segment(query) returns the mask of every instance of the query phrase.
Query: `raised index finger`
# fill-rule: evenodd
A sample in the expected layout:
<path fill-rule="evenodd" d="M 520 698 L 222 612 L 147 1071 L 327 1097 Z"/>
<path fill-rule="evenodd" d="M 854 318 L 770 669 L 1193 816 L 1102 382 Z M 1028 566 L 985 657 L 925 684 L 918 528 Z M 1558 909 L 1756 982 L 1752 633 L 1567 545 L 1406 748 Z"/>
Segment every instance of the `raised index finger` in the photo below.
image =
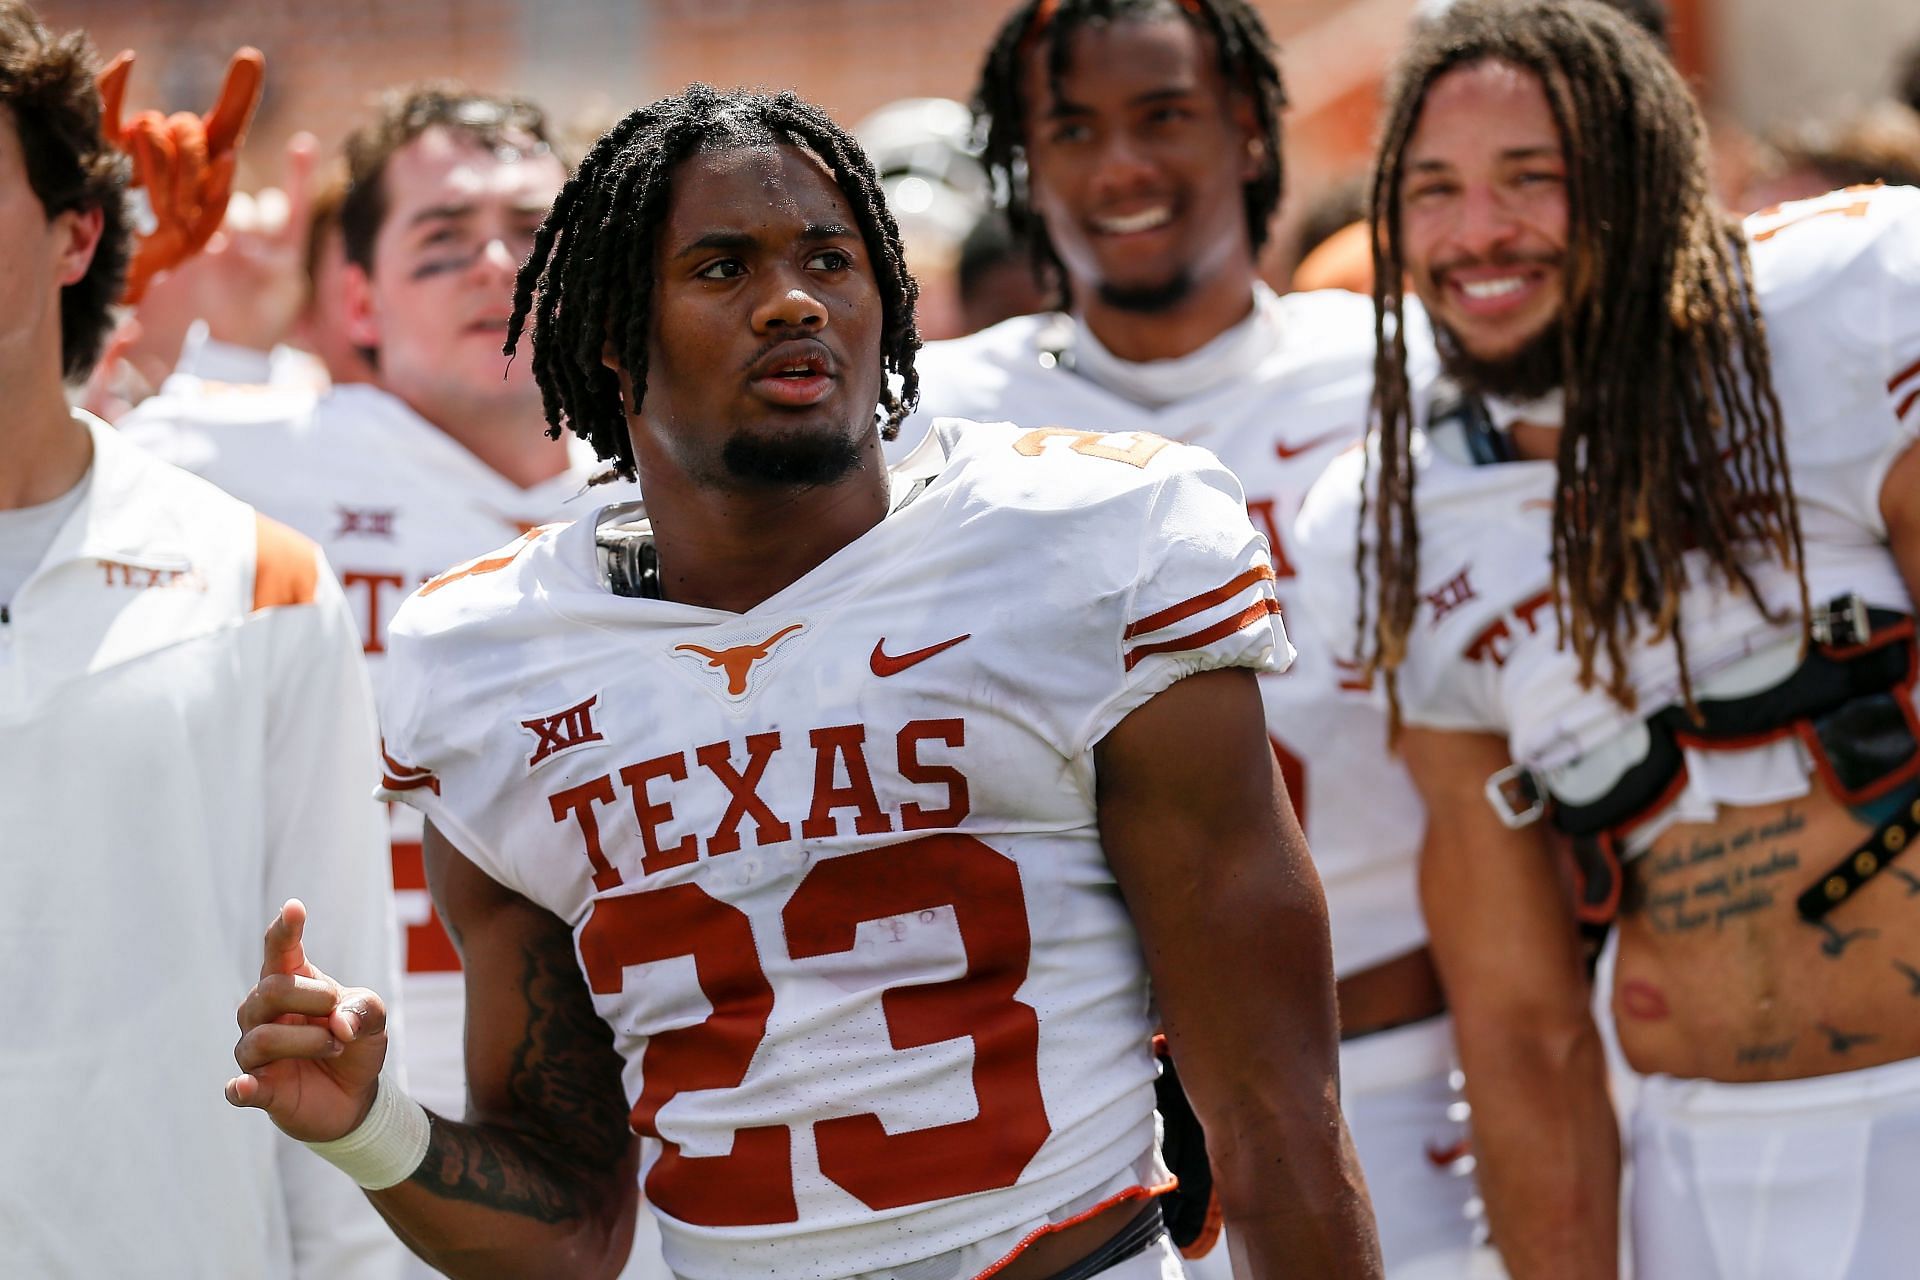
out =
<path fill-rule="evenodd" d="M 299 899 L 289 899 L 282 907 L 267 929 L 264 940 L 264 955 L 261 977 L 277 974 L 307 974 L 310 969 L 304 953 L 303 936 L 307 915 L 304 905 Z"/>

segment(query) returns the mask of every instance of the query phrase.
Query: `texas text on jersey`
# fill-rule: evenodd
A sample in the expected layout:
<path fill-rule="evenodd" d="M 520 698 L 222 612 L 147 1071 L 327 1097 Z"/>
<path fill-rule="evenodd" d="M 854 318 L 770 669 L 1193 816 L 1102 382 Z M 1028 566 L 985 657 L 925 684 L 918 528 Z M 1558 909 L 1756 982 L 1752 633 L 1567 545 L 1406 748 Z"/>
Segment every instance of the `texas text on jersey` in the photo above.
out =
<path fill-rule="evenodd" d="M 596 1008 L 615 1033 L 635 1130 L 662 1140 L 644 1180 L 674 1272 L 700 1280 L 849 1276 L 955 1254 L 941 1274 L 984 1274 L 1057 1215 L 1164 1187 L 1153 1139 L 1151 1026 L 1143 957 L 1097 839 L 1092 748 L 1122 717 L 1186 674 L 1227 665 L 1279 671 L 1291 657 L 1272 592 L 1273 567 L 1231 477 L 1206 454 L 1142 433 L 1107 435 L 942 423 L 923 465 L 896 474 L 892 514 L 810 573 L 743 615 L 609 592 L 599 542 L 623 511 L 533 533 L 424 587 L 396 619 L 384 705 L 389 795 L 415 805 L 486 873 L 571 924 Z"/>

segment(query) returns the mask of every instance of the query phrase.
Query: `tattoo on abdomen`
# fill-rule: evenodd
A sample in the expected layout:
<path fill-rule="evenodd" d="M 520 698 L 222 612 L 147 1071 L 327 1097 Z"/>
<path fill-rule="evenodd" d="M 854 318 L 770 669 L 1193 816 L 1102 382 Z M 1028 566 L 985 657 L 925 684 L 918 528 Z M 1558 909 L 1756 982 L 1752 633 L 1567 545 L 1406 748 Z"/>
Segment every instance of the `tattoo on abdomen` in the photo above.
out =
<path fill-rule="evenodd" d="M 1817 1028 L 1828 1037 L 1830 1052 L 1843 1056 L 1858 1046 L 1874 1043 L 1880 1039 L 1877 1035 L 1861 1033 L 1847 1033 L 1822 1022 L 1816 1024 Z"/>
<path fill-rule="evenodd" d="M 1907 980 L 1909 985 L 1909 995 L 1920 998 L 1920 969 L 1895 958 L 1891 963 Z"/>
<path fill-rule="evenodd" d="M 1630 889 L 1630 910 L 1644 909 L 1653 930 L 1664 935 L 1685 934 L 1709 929 L 1719 932 L 1746 916 L 1774 906 L 1783 891 L 1791 895 L 1792 889 L 1781 882 L 1801 867 L 1801 852 L 1790 838 L 1805 826 L 1805 818 L 1790 807 L 1772 822 L 1752 823 L 1709 839 L 1695 838 L 1686 849 L 1649 854 Z"/>
<path fill-rule="evenodd" d="M 619 1167 L 631 1140 L 621 1079 L 621 1063 L 608 1028 L 595 1011 L 566 926 L 556 919 L 553 928 L 527 944 L 521 986 L 529 1010 L 525 1037 L 513 1053 L 507 1086 L 513 1104 L 515 1128 L 433 1118 L 428 1155 L 411 1180 L 446 1198 L 467 1201 L 544 1222 L 564 1221 L 590 1211 L 606 1173 Z"/>
<path fill-rule="evenodd" d="M 1786 1061 L 1797 1041 L 1797 1037 L 1777 1042 L 1744 1046 L 1736 1049 L 1736 1061 L 1738 1065 L 1758 1065 Z"/>
<path fill-rule="evenodd" d="M 1839 958 L 1854 941 L 1879 937 L 1879 930 L 1872 928 L 1863 928 L 1842 932 L 1825 920 L 1816 921 L 1824 936 L 1820 946 L 1821 953 L 1830 958 Z"/>

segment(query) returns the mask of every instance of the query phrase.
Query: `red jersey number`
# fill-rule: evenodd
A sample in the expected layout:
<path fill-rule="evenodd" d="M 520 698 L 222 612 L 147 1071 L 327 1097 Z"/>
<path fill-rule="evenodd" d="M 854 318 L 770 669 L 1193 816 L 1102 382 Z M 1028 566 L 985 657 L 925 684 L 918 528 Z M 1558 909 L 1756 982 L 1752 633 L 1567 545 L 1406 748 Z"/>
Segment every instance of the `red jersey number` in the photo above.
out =
<path fill-rule="evenodd" d="M 968 963 L 966 974 L 950 981 L 887 990 L 881 1002 L 893 1047 L 900 1050 L 971 1037 L 977 1114 L 970 1120 L 889 1135 L 873 1113 L 822 1119 L 812 1127 L 825 1176 L 878 1211 L 1012 1185 L 1051 1132 L 1038 1083 L 1038 1015 L 1015 997 L 1026 976 L 1031 948 L 1023 894 L 1015 864 L 976 839 L 949 833 L 850 854 L 817 864 L 803 879 L 782 913 L 787 946 L 793 960 L 851 952 L 859 923 L 951 907 Z M 739 1086 L 765 1033 L 774 1002 L 745 914 L 690 883 L 598 900 L 579 938 L 591 990 L 607 995 L 621 991 L 625 967 L 681 956 L 693 956 L 700 987 L 714 1011 L 701 1023 L 656 1034 L 648 1042 L 642 1091 L 630 1117 L 635 1131 L 657 1138 L 656 1114 L 677 1092 Z M 648 1178 L 646 1192 L 663 1211 L 696 1226 L 740 1226 L 792 1222 L 796 1215 L 786 1126 L 737 1130 L 731 1155 L 687 1158 L 670 1142 Z"/>

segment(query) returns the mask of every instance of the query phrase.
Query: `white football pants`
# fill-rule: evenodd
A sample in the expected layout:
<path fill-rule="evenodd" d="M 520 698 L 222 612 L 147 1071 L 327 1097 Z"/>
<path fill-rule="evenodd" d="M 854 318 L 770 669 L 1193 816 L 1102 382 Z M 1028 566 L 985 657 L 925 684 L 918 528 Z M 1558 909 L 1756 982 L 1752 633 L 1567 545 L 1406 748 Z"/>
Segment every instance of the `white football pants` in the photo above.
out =
<path fill-rule="evenodd" d="M 1731 1084 L 1657 1076 L 1645 1077 L 1631 1124 L 1632 1157 L 1631 1228 L 1638 1280 L 1885 1280 L 1920 1275 L 1920 1059 L 1847 1073 L 1798 1081 Z"/>

